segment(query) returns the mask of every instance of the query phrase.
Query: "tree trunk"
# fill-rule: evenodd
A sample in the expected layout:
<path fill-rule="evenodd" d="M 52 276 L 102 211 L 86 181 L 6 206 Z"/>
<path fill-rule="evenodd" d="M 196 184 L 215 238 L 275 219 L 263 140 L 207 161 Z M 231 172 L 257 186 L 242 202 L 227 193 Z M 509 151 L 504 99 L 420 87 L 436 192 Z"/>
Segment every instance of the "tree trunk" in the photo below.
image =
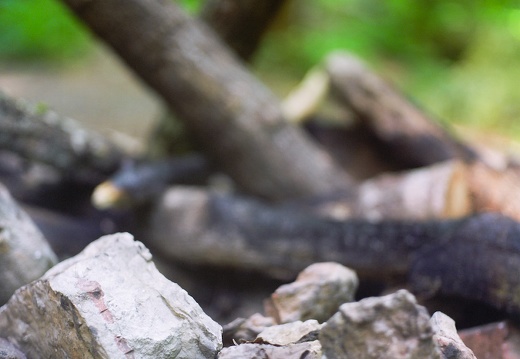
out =
<path fill-rule="evenodd" d="M 288 124 L 284 119 L 277 99 L 245 69 L 208 28 L 184 14 L 175 3 L 168 1 L 138 0 L 63 0 L 98 36 L 109 44 L 143 80 L 159 93 L 192 133 L 205 151 L 210 156 L 247 192 L 274 200 L 279 200 L 322 193 L 345 186 L 348 181 L 347 175 L 338 169 L 327 154 L 316 147 L 302 131 Z"/>

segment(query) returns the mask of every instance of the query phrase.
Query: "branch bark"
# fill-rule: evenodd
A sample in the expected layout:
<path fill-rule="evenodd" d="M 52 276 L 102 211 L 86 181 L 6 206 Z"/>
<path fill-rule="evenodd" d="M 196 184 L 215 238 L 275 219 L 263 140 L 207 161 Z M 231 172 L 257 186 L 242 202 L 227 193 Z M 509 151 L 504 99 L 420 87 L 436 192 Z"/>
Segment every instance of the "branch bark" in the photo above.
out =
<path fill-rule="evenodd" d="M 247 199 L 211 194 L 202 190 L 174 188 L 165 194 L 152 213 L 149 235 L 150 244 L 163 255 L 181 263 L 187 260 L 194 264 L 234 268 L 240 270 L 254 270 L 285 278 L 294 276 L 305 267 L 315 262 L 334 261 L 353 268 L 361 277 L 384 278 L 408 275 L 416 291 L 425 291 L 429 294 L 438 292 L 470 299 L 477 299 L 516 315 L 520 315 L 520 280 L 517 274 L 520 267 L 520 223 L 499 214 L 486 213 L 455 220 L 415 222 L 399 221 L 374 222 L 361 220 L 333 221 L 300 212 L 267 206 Z"/>
<path fill-rule="evenodd" d="M 213 33 L 203 25 L 185 15 L 175 3 L 167 1 L 137 0 L 63 0 L 98 36 L 110 45 L 145 82 L 158 92 L 193 134 L 205 150 L 243 189 L 252 194 L 275 200 L 311 195 L 343 187 L 348 181 L 348 176 L 335 165 L 327 154 L 316 147 L 302 131 L 288 124 L 284 119 L 277 99 L 244 68 L 227 50 Z"/>
<path fill-rule="evenodd" d="M 27 160 L 45 164 L 50 166 L 56 170 L 66 179 L 72 179 L 82 183 L 95 184 L 106 178 L 117 169 L 123 158 L 123 153 L 114 145 L 100 135 L 88 131 L 82 128 L 70 119 L 66 119 L 49 110 L 41 110 L 11 98 L 0 92 L 0 148 L 16 154 Z"/>
<path fill-rule="evenodd" d="M 472 148 L 456 140 L 443 128 L 434 122 L 376 75 L 366 68 L 362 62 L 353 56 L 342 53 L 336 53 L 329 56 L 324 63 L 330 78 L 332 90 L 336 97 L 350 108 L 361 120 L 366 122 L 380 141 L 385 145 L 395 158 L 404 164 L 413 167 L 420 167 L 451 159 L 460 159 L 464 161 L 473 161 L 478 157 Z"/>

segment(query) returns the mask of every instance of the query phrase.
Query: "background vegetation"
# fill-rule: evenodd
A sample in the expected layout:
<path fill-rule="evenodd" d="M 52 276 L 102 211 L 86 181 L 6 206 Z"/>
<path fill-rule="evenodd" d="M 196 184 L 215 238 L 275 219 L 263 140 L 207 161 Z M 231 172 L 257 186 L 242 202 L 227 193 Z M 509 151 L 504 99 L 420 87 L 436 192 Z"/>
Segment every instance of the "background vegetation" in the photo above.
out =
<path fill-rule="evenodd" d="M 372 0 L 321 0 L 307 1 L 291 0 L 274 23 L 255 60 L 254 66 L 259 75 L 281 91 L 298 81 L 306 71 L 334 49 L 346 49 L 361 56 L 382 74 L 400 87 L 421 106 L 441 120 L 456 124 L 464 124 L 484 130 L 490 129 L 520 139 L 520 66 L 520 1 L 462 0 L 398 0 L 394 1 Z M 0 60 L 20 64 L 35 63 L 60 64 L 83 59 L 93 47 L 91 38 L 62 7 L 57 0 L 0 0 Z M 202 0 L 178 0 L 190 13 L 197 13 Z"/>

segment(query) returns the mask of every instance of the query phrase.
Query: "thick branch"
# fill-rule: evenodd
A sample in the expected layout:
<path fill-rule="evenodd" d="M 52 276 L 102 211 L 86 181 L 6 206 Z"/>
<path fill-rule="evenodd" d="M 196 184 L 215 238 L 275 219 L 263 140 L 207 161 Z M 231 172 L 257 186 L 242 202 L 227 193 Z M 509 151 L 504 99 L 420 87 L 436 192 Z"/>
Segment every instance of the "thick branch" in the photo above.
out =
<path fill-rule="evenodd" d="M 430 119 L 401 95 L 363 65 L 361 61 L 347 54 L 338 53 L 330 55 L 326 61 L 326 69 L 329 74 L 333 93 L 364 121 L 366 121 L 380 141 L 385 144 L 394 157 L 409 166 L 419 167 L 450 159 L 460 159 L 467 161 L 476 159 L 476 155 L 472 149 L 456 140 L 440 126 Z"/>
<path fill-rule="evenodd" d="M 161 95 L 208 153 L 242 187 L 250 193 L 273 199 L 282 199 L 321 193 L 344 186 L 346 175 L 335 166 L 327 155 L 316 147 L 302 132 L 284 121 L 279 104 L 273 95 L 263 86 L 231 55 L 210 30 L 185 15 L 175 3 L 168 1 L 136 0 L 63 0 L 94 32 L 111 46 L 130 66 L 138 75 Z"/>
<path fill-rule="evenodd" d="M 160 250 L 162 254 L 179 261 L 189 261 L 194 264 L 205 264 L 270 272 L 278 275 L 291 277 L 310 264 L 321 261 L 335 261 L 350 266 L 364 275 L 379 276 L 383 273 L 392 276 L 406 273 L 411 255 L 415 249 L 426 243 L 441 240 L 444 227 L 437 222 L 428 225 L 422 224 L 394 222 L 375 224 L 362 220 L 335 221 L 311 215 L 297 210 L 293 207 L 289 209 L 270 207 L 255 201 L 237 197 L 213 194 L 202 190 L 173 188 L 165 193 L 152 212 L 149 238 L 152 245 Z"/>
<path fill-rule="evenodd" d="M 21 102 L 13 99 L 0 92 L 0 148 L 14 153 L 28 160 L 46 164 L 57 170 L 66 178 L 70 178 L 93 184 L 105 178 L 117 169 L 123 157 L 121 151 L 100 135 L 87 131 L 79 126 L 70 119 L 66 119 L 49 110 L 39 110 Z"/>
<path fill-rule="evenodd" d="M 194 189 L 172 189 L 166 193 L 153 212 L 149 235 L 150 243 L 164 255 L 181 262 L 188 260 L 192 263 L 260 271 L 282 276 L 292 276 L 311 263 L 323 261 L 336 261 L 354 269 L 362 276 L 382 277 L 408 274 L 417 289 L 481 300 L 513 314 L 520 314 L 520 281 L 517 274 L 520 267 L 520 224 L 509 218 L 496 214 L 482 214 L 463 219 L 446 221 L 412 222 L 394 221 L 374 222 L 359 220 L 336 221 L 328 220 L 292 210 L 276 209 L 250 200 L 216 195 Z"/>

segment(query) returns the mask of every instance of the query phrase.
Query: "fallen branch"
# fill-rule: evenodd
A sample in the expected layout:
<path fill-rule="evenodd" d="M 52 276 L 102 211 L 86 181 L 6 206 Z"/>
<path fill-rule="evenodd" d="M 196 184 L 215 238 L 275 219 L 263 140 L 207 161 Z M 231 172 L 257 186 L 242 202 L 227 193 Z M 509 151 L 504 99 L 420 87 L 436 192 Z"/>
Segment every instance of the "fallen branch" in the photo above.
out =
<path fill-rule="evenodd" d="M 520 314 L 520 300 L 515 296 L 520 290 L 520 282 L 517 273 L 520 268 L 520 223 L 498 214 L 483 214 L 456 220 L 418 222 L 392 221 L 373 222 L 361 220 L 336 221 L 324 219 L 301 212 L 270 207 L 254 201 L 241 198 L 211 194 L 202 190 L 174 188 L 168 191 L 152 212 L 148 236 L 151 245 L 163 255 L 178 262 L 257 271 L 285 278 L 296 275 L 303 268 L 315 262 L 334 261 L 355 269 L 360 277 L 384 278 L 408 275 L 416 288 L 479 300 L 514 314 Z"/>
<path fill-rule="evenodd" d="M 330 78 L 331 87 L 333 94 L 369 126 L 377 137 L 401 163 L 414 167 L 426 166 L 435 163 L 451 159 L 460 159 L 464 161 L 471 161 L 478 158 L 473 149 L 457 140 L 443 128 L 429 118 L 400 94 L 367 68 L 361 61 L 348 54 L 336 53 L 329 56 L 325 61 L 325 68 Z"/>
<path fill-rule="evenodd" d="M 123 153 L 114 145 L 100 135 L 88 131 L 76 124 L 73 120 L 64 118 L 49 110 L 37 108 L 13 99 L 0 92 L 0 149 L 14 153 L 30 162 L 42 163 L 50 166 L 59 172 L 64 178 L 94 184 L 105 178 L 116 170 L 123 158 Z"/>
<path fill-rule="evenodd" d="M 335 261 L 351 267 L 363 276 L 402 275 L 407 272 L 411 254 L 424 243 L 440 239 L 445 227 L 441 222 L 417 223 L 392 222 L 375 224 L 364 220 L 335 221 L 297 211 L 292 207 L 288 209 L 272 207 L 253 200 L 211 193 L 203 190 L 174 187 L 166 192 L 151 211 L 148 233 L 149 244 L 171 259 L 192 264 L 239 268 L 264 272 L 289 279 L 311 263 L 323 261 Z"/>
<path fill-rule="evenodd" d="M 175 3 L 146 0 L 63 0 L 97 35 L 113 48 L 144 81 L 159 93 L 200 144 L 208 155 L 248 193 L 276 200 L 312 195 L 343 187 L 349 182 L 348 176 L 337 167 L 326 153 L 315 146 L 305 134 L 285 121 L 278 100 L 246 70 L 219 41 L 216 35 L 184 14 Z"/>

